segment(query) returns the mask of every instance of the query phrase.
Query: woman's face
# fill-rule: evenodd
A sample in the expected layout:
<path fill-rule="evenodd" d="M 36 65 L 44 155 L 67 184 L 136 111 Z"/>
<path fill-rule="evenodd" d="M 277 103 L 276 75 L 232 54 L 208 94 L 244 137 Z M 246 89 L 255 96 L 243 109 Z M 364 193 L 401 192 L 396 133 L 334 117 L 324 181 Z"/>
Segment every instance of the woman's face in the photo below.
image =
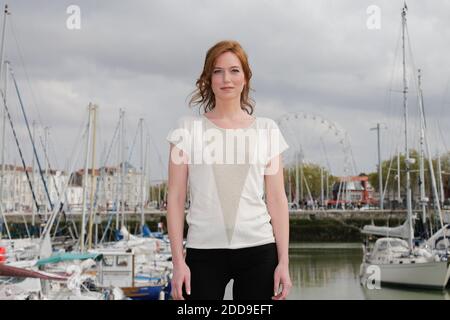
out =
<path fill-rule="evenodd" d="M 246 82 L 245 77 L 240 60 L 234 53 L 228 51 L 221 54 L 216 61 L 212 72 L 211 81 L 211 85 L 216 99 L 223 100 L 227 100 L 240 99 L 240 96 Z"/>

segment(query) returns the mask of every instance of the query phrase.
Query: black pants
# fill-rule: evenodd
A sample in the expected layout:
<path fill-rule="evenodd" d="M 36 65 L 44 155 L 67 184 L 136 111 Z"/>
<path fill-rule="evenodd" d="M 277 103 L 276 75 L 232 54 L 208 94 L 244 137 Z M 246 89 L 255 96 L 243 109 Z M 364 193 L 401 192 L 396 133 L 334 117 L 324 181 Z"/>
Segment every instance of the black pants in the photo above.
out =
<path fill-rule="evenodd" d="M 191 272 L 191 295 L 186 295 L 185 291 L 183 286 L 183 295 L 186 300 L 222 300 L 224 296 L 226 285 L 232 279 L 234 280 L 233 287 L 233 300 L 270 300 L 274 293 L 274 271 L 278 263 L 277 249 L 275 243 L 271 243 L 264 245 L 239 249 L 199 249 L 187 248 L 186 259 L 186 263 L 189 267 Z"/>

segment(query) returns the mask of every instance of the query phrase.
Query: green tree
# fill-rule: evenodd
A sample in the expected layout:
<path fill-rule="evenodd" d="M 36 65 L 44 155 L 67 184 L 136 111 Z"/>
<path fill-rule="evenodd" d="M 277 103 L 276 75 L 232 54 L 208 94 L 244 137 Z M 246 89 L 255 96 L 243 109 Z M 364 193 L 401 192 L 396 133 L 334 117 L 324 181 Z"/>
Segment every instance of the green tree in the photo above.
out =
<path fill-rule="evenodd" d="M 390 159 L 382 161 L 383 187 L 387 188 L 385 198 L 396 198 L 397 194 L 397 181 L 399 176 L 397 170 L 397 154 Z M 418 195 L 420 191 L 419 152 L 416 150 L 410 150 L 410 158 L 415 159 L 415 163 L 410 166 L 411 186 L 413 195 Z M 443 185 L 446 190 L 447 198 L 449 193 L 450 153 L 449 152 L 441 156 L 441 167 L 443 174 Z M 429 161 L 426 157 L 424 160 L 424 179 L 426 195 L 431 199 L 433 198 L 430 170 L 429 169 Z M 406 175 L 405 156 L 400 154 L 400 178 L 401 192 L 403 196 L 406 188 Z M 368 174 L 371 185 L 377 190 L 379 190 L 378 167 L 375 171 Z M 436 182 L 439 183 L 437 157 L 432 159 Z M 386 186 L 386 181 L 388 178 L 387 184 Z"/>
<path fill-rule="evenodd" d="M 323 178 L 324 190 L 326 190 L 326 175 L 330 176 L 328 180 L 329 186 L 330 198 L 331 196 L 331 188 L 334 182 L 338 180 L 337 177 L 335 177 L 326 169 L 317 164 L 311 163 L 303 164 L 303 195 L 304 199 L 301 199 L 301 190 L 299 193 L 300 200 L 304 200 L 309 199 L 308 187 L 312 197 L 316 199 L 320 199 L 321 193 L 321 167 L 323 170 Z M 291 192 L 292 199 L 295 199 L 296 185 L 296 166 L 285 167 L 284 173 L 285 187 L 287 193 Z M 300 179 L 301 181 L 301 168 L 299 165 L 298 171 L 299 187 L 299 191 L 301 187 Z"/>

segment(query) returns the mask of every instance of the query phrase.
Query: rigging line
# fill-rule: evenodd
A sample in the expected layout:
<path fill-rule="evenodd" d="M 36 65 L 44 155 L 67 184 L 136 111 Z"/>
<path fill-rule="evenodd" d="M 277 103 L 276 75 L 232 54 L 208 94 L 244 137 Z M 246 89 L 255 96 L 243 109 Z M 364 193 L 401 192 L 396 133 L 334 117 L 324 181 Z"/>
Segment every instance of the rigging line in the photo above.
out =
<path fill-rule="evenodd" d="M 27 82 L 28 86 L 30 90 L 34 108 L 36 109 L 37 114 L 39 123 L 41 127 L 43 127 L 43 123 L 41 115 L 36 101 L 36 96 L 32 88 L 30 78 L 24 60 L 22 51 L 19 42 L 18 38 L 16 35 L 14 24 L 14 19 L 12 15 L 11 15 L 9 19 L 11 28 L 11 32 L 16 44 L 20 63 L 21 63 Z"/>
<path fill-rule="evenodd" d="M 357 171 L 359 171 L 357 166 L 355 160 L 353 153 L 352 147 L 351 146 L 350 137 L 348 133 L 347 132 L 345 133 L 347 140 L 346 138 L 348 146 L 350 153 L 351 158 L 353 167 L 353 174 L 356 175 L 357 173 Z"/>
<path fill-rule="evenodd" d="M 428 131 L 427 118 L 426 119 L 425 105 L 423 97 L 423 92 L 421 88 L 420 87 L 418 91 L 418 95 L 417 99 L 420 100 L 419 102 L 422 108 L 421 109 L 419 112 L 421 113 L 423 120 L 424 127 L 426 131 Z M 432 160 L 432 156 L 431 154 L 429 155 L 430 159 L 429 158 L 430 162 Z"/>
<path fill-rule="evenodd" d="M 390 157 L 390 162 L 387 174 L 385 183 L 383 189 L 383 191 L 381 199 L 382 203 L 384 201 L 386 192 L 387 189 L 390 176 L 390 173 L 392 169 L 392 165 L 394 157 Z"/>
<path fill-rule="evenodd" d="M 396 117 L 392 116 L 389 120 L 387 125 L 388 129 L 381 133 L 382 135 L 383 141 L 387 141 L 387 148 L 385 149 L 389 150 L 388 155 L 389 153 L 389 158 L 393 156 L 394 156 L 394 152 L 397 153 L 397 149 L 399 144 L 399 140 L 401 140 L 401 133 L 403 129 L 402 127 L 402 123 L 400 118 L 397 113 Z M 396 111 L 400 111 L 397 107 Z M 394 140 L 393 137 L 397 137 Z"/>
<path fill-rule="evenodd" d="M 53 135 L 49 135 L 49 141 L 48 146 L 49 144 L 49 148 L 48 152 L 49 154 L 48 158 L 53 155 L 54 163 L 54 168 L 61 168 L 59 163 L 58 162 L 58 158 L 56 152 L 55 146 L 56 144 L 53 139 Z M 64 150 L 60 150 L 64 153 L 62 154 L 65 154 Z M 49 163 L 50 165 L 50 162 Z"/>
<path fill-rule="evenodd" d="M 417 74 L 417 69 L 415 63 L 414 57 L 412 49 L 411 44 L 408 27 L 406 24 L 406 31 L 407 37 L 408 49 L 410 56 L 411 60 L 413 81 L 410 81 L 414 84 L 414 88 L 417 92 L 418 91 Z"/>
<path fill-rule="evenodd" d="M 61 211 L 63 215 L 64 221 L 67 222 L 68 220 L 66 215 L 66 211 L 63 209 L 66 208 L 67 210 L 68 202 L 67 196 L 65 193 L 64 198 L 64 203 L 62 209 L 61 207 Z M 54 157 L 55 161 L 57 159 L 56 155 L 56 151 L 54 147 L 55 144 L 53 140 L 52 141 L 52 137 L 50 134 L 49 148 L 51 148 L 53 152 Z M 60 195 L 59 192 L 59 188 L 56 182 L 55 178 L 52 174 L 53 181 L 57 193 L 57 197 L 58 199 Z M 60 168 L 57 162 L 55 168 Z M 56 235 L 58 224 L 55 230 L 55 235 Z M 68 173 L 68 179 L 70 179 L 70 173 Z M 61 185 L 62 187 L 63 180 L 61 181 Z M 50 165 L 50 161 L 48 160 L 49 165 Z M 66 226 L 65 228 L 71 228 Z M 64 170 L 62 170 L 63 174 Z M 70 229 L 68 232 L 70 233 Z M 61 230 L 62 231 L 65 229 Z"/>
<path fill-rule="evenodd" d="M 387 136 L 388 132 L 390 131 L 386 130 L 386 134 L 387 139 L 385 140 L 389 141 L 390 145 L 389 152 L 390 157 L 397 155 L 399 146 L 403 140 L 402 135 L 403 128 L 403 124 L 400 117 L 396 117 L 392 122 L 392 126 L 389 128 L 393 128 L 392 132 L 396 138 L 397 139 L 392 139 L 392 137 Z M 396 110 L 400 111 L 400 108 Z"/>
<path fill-rule="evenodd" d="M 396 69 L 397 60 L 399 57 L 398 51 L 399 51 L 401 35 L 401 29 L 402 25 L 400 22 L 399 25 L 397 40 L 395 50 L 394 57 L 391 68 L 391 74 L 388 88 L 385 97 L 385 105 L 387 105 L 387 120 L 385 114 L 385 122 L 387 123 L 389 122 L 387 121 L 392 119 L 392 111 L 396 111 L 395 110 L 392 106 L 392 90 L 394 78 L 394 74 Z"/>
<path fill-rule="evenodd" d="M 37 136 L 39 137 L 38 141 L 39 141 L 43 151 L 43 154 L 44 158 L 47 162 L 48 169 L 53 167 L 50 161 L 47 148 L 45 147 L 45 143 L 44 143 L 42 135 Z M 50 149 L 50 144 L 48 140 L 47 142 Z M 58 166 L 54 167 L 55 168 Z M 49 134 L 48 136 L 50 136 Z"/>
<path fill-rule="evenodd" d="M 405 26 L 406 32 L 408 51 L 411 62 L 410 63 L 412 71 L 412 73 L 409 77 L 413 79 L 408 82 L 413 84 L 413 88 L 417 91 L 417 85 L 416 83 L 417 79 L 416 70 L 413 52 L 412 51 L 410 38 L 409 34 L 408 25 L 406 24 Z M 418 143 L 416 134 L 411 137 L 413 138 L 411 146 L 416 145 L 416 147 Z M 417 118 L 415 122 L 414 120 L 414 130 L 411 132 L 417 132 L 418 125 Z M 411 92 L 411 88 L 408 88 L 409 93 Z"/>
<path fill-rule="evenodd" d="M 401 127 L 398 123 L 399 121 L 398 113 L 394 118 L 393 114 L 398 112 L 398 108 L 394 108 L 392 104 L 392 94 L 393 90 L 392 90 L 394 79 L 394 75 L 398 61 L 399 57 L 399 47 L 401 36 L 401 30 L 403 24 L 399 23 L 398 33 L 393 62 L 392 61 L 391 74 L 389 84 L 386 94 L 385 98 L 385 102 L 387 107 L 387 111 L 385 115 L 385 122 L 389 128 L 399 128 L 399 132 Z M 393 143 L 392 139 L 388 138 L 384 140 L 388 142 L 388 148 L 390 156 L 392 156 L 392 151 Z M 382 134 L 384 138 L 384 133 L 382 133 Z M 388 133 L 386 130 L 386 134 Z M 400 135 L 396 135 L 397 137 Z"/>
<path fill-rule="evenodd" d="M 22 163 L 27 179 L 32 195 L 34 202 L 36 206 L 38 215 L 41 220 L 42 220 L 42 216 L 39 212 L 39 207 L 36 196 L 34 192 L 33 186 L 31 182 L 31 179 L 28 172 L 20 145 L 17 136 L 12 120 L 6 100 L 6 97 L 2 89 L 0 91 L 3 101 L 4 108 L 9 120 L 10 125 L 13 133 L 14 139 L 16 143 Z"/>
<path fill-rule="evenodd" d="M 388 128 L 397 128 L 398 133 L 394 132 L 395 136 L 399 137 L 402 130 L 402 126 L 401 117 L 399 116 L 400 110 L 395 107 L 394 109 L 392 102 L 392 89 L 391 91 L 392 86 L 393 78 L 395 67 L 397 63 L 396 61 L 398 54 L 396 51 L 395 61 L 394 62 L 391 80 L 389 87 L 387 96 L 388 96 L 387 102 L 388 104 L 388 115 L 386 120 L 385 118 L 385 123 L 387 123 Z M 389 134 L 389 131 L 386 131 L 386 133 L 382 133 L 384 138 L 386 138 L 385 141 L 388 141 L 388 146 L 390 156 L 392 156 L 392 152 L 394 145 L 394 140 L 388 136 L 384 136 Z M 398 48 L 395 50 L 398 51 Z M 395 117 L 394 115 L 395 112 Z"/>
<path fill-rule="evenodd" d="M 437 151 L 441 148 L 444 148 L 444 150 L 448 150 L 446 142 L 444 137 L 442 133 L 442 128 L 441 121 L 444 117 L 443 111 L 439 111 L 438 117 L 435 120 L 436 125 L 434 126 L 435 127 L 431 126 L 434 130 L 433 131 L 434 139 L 432 140 L 436 141 L 436 145 Z"/>
<path fill-rule="evenodd" d="M 63 196 L 67 203 L 67 189 L 69 185 L 72 185 L 75 178 L 74 172 L 77 161 L 81 155 L 78 151 L 82 144 L 75 144 L 69 159 L 72 159 L 73 163 L 72 165 L 68 160 L 67 169 L 68 175 L 69 175 L 67 180 L 64 184 L 63 190 L 58 199 L 59 207 L 58 211 L 54 210 L 53 211 L 52 215 L 49 220 L 45 226 L 44 230 L 43 235 L 47 232 L 51 232 L 51 229 L 55 219 L 56 219 L 56 213 L 63 211 L 66 204 L 62 203 Z M 87 127 L 83 121 L 80 126 L 77 138 L 81 136 L 77 141 L 83 140 L 87 133 Z M 74 224 L 75 228 L 76 233 L 76 227 Z"/>
<path fill-rule="evenodd" d="M 436 124 L 435 126 L 430 126 L 434 129 L 432 132 L 433 136 L 433 141 L 437 142 L 436 143 L 436 150 L 439 150 L 440 146 L 445 147 L 445 144 L 441 142 L 440 127 L 440 117 L 436 118 L 433 122 L 437 123 Z"/>
<path fill-rule="evenodd" d="M 446 152 L 450 152 L 450 149 L 449 149 L 444 136 L 442 130 L 442 128 L 440 127 L 438 127 L 438 130 L 440 134 L 442 143 L 446 151 Z"/>
<path fill-rule="evenodd" d="M 149 126 L 147 122 L 144 119 L 144 123 L 147 130 L 147 134 L 150 139 L 150 141 L 152 144 L 156 152 L 158 159 L 158 160 L 160 167 L 160 176 L 162 181 L 164 181 L 165 175 L 162 173 L 167 171 L 164 169 L 164 165 L 162 159 L 161 154 L 150 132 Z"/>
<path fill-rule="evenodd" d="M 108 149 L 107 153 L 104 160 L 103 165 L 106 167 L 108 161 L 113 148 L 114 142 L 115 141 L 118 134 L 118 132 L 120 125 L 120 119 L 117 124 L 111 140 L 111 142 Z"/>
<path fill-rule="evenodd" d="M 54 175 L 51 174 L 51 170 L 52 166 L 49 158 L 48 155 L 47 151 L 42 140 L 42 136 L 39 136 L 39 140 L 41 144 L 43 150 L 44 156 L 47 162 L 47 164 L 50 170 L 50 175 L 54 184 L 57 195 L 58 198 L 59 196 L 59 192 Z"/>
<path fill-rule="evenodd" d="M 94 208 L 97 208 L 97 204 L 100 200 L 100 184 L 103 183 L 103 187 L 105 185 L 106 167 L 107 162 L 111 153 L 112 148 L 117 135 L 120 124 L 119 120 L 115 129 L 108 152 L 107 153 L 101 163 L 104 163 L 103 167 L 100 171 L 100 177 L 101 178 L 97 179 L 95 196 L 94 197 Z M 106 232 L 109 228 L 112 218 L 116 213 L 117 212 L 111 212 L 110 217 L 105 232 L 104 230 L 104 234 L 105 236 Z M 100 242 L 101 243 L 103 242 L 104 238 L 104 236 L 103 236 Z M 106 144 L 105 145 L 105 149 L 108 148 Z"/>
<path fill-rule="evenodd" d="M 411 82 L 413 83 L 415 91 L 418 93 L 419 89 L 418 88 L 418 78 L 417 69 L 415 65 L 415 62 L 413 53 L 411 45 L 410 37 L 408 27 L 406 24 L 406 32 L 408 41 L 408 50 L 411 58 L 412 72 L 413 70 L 412 75 L 413 79 Z M 415 125 L 416 130 L 418 126 L 421 126 L 417 123 L 419 122 L 416 118 Z M 416 102 L 419 103 L 418 98 L 419 100 L 419 96 L 417 93 L 416 98 Z M 417 137 L 414 137 L 414 141 L 416 141 Z M 426 123 L 425 121 L 425 125 L 426 127 Z"/>
<path fill-rule="evenodd" d="M 329 172 L 330 175 L 331 173 L 331 168 L 330 163 L 328 157 L 328 156 L 325 145 L 323 138 L 323 134 L 320 138 L 322 149 L 322 151 L 324 155 L 326 161 L 326 165 Z"/>
<path fill-rule="evenodd" d="M 48 150 L 46 149 L 42 140 L 42 137 L 43 136 L 39 135 L 39 140 L 41 143 L 42 148 L 44 151 L 44 156 L 47 162 L 48 167 L 50 168 L 49 173 L 53 183 L 56 193 L 58 199 L 60 198 L 60 194 L 58 185 L 56 181 L 55 175 L 52 174 L 51 171 L 52 166 L 47 152 Z M 62 206 L 60 209 L 63 218 L 65 223 L 66 222 L 68 221 L 65 211 Z M 60 220 L 58 220 L 58 222 L 56 226 L 55 231 L 54 238 L 56 235 Z M 48 143 L 49 149 L 51 144 L 52 143 Z"/>
<path fill-rule="evenodd" d="M 46 223 L 43 231 L 40 238 L 42 241 L 46 236 L 46 235 L 50 233 L 51 229 L 56 218 L 56 216 L 60 211 L 62 200 L 63 195 L 66 196 L 67 190 L 69 186 L 69 185 L 73 180 L 73 176 L 70 177 L 64 187 L 63 191 L 59 198 L 57 202 L 59 207 L 55 207 L 47 223 Z M 82 152 L 78 152 L 82 145 L 81 143 L 77 144 L 76 144 L 72 155 L 74 156 L 70 159 L 73 159 L 72 165 L 69 164 L 69 168 L 68 172 L 74 172 L 76 163 L 81 156 Z M 81 137 L 85 137 L 85 135 L 89 133 L 87 129 L 88 125 L 86 125 L 86 128 L 84 133 Z"/>
<path fill-rule="evenodd" d="M 99 112 L 97 114 L 97 120 L 98 118 L 96 129 L 96 134 L 98 138 L 97 139 L 99 147 L 99 149 L 101 145 L 103 148 L 102 152 L 99 156 L 99 158 L 97 162 L 99 167 L 105 162 L 106 157 L 106 153 L 108 145 L 106 141 L 107 140 L 102 139 L 104 138 L 104 128 L 102 122 L 103 118 L 102 117 L 102 113 L 100 113 L 100 107 L 98 108 Z"/>
<path fill-rule="evenodd" d="M 438 131 L 441 138 L 441 140 L 443 147 L 447 150 L 445 151 L 449 150 L 447 146 L 446 142 L 442 133 L 442 130 L 441 123 L 440 119 L 442 119 L 444 114 L 444 108 L 446 104 L 446 98 L 449 88 L 450 82 L 450 78 L 449 78 L 445 87 L 444 92 L 442 96 L 442 100 L 440 108 L 438 115 L 437 124 Z"/>
<path fill-rule="evenodd" d="M 136 131 L 136 132 L 133 139 L 132 145 L 130 149 L 130 152 L 128 158 L 128 162 L 131 163 L 131 160 L 134 149 L 137 139 L 137 138 L 139 131 L 139 126 L 138 124 Z"/>
<path fill-rule="evenodd" d="M 443 115 L 444 107 L 446 103 L 446 97 L 449 90 L 450 80 L 450 76 L 449 79 L 448 79 L 445 87 L 444 92 L 442 96 L 441 106 L 439 114 L 440 118 Z"/>
<path fill-rule="evenodd" d="M 118 218 L 117 217 L 117 216 L 119 212 L 119 208 L 120 204 L 118 204 L 119 200 L 118 201 L 119 193 L 119 183 L 116 183 L 115 192 L 113 193 L 114 195 L 114 208 L 109 215 L 108 221 L 104 231 L 103 232 L 102 238 L 100 239 L 99 243 L 103 243 L 111 226 L 114 217 Z M 108 159 L 114 145 L 114 141 L 116 140 L 116 135 L 118 140 L 118 134 L 121 123 L 121 120 L 119 119 L 110 144 L 108 154 L 105 161 L 106 164 L 107 159 Z M 120 159 L 119 162 L 120 164 Z"/>
<path fill-rule="evenodd" d="M 36 159 L 37 164 L 40 171 L 41 180 L 42 180 L 45 190 L 51 209 L 53 209 L 53 205 L 51 201 L 50 195 L 44 178 L 42 174 L 42 168 L 38 157 L 36 148 L 32 134 L 30 129 L 28 120 L 25 111 L 21 97 L 15 77 L 12 69 L 10 66 L 10 74 L 14 84 L 19 101 L 25 122 L 31 142 Z"/>
<path fill-rule="evenodd" d="M 448 85 L 449 84 L 448 80 L 444 90 L 444 93 L 442 94 L 441 105 L 438 112 L 437 113 L 437 118 L 432 122 L 436 122 L 436 126 L 432 126 L 435 130 L 432 131 L 434 138 L 431 140 L 436 141 L 436 151 L 438 151 L 441 146 L 445 148 L 445 144 L 442 140 L 441 129 L 441 121 L 444 116 L 443 109 L 444 111 L 445 99 L 446 94 L 447 96 Z"/>
<path fill-rule="evenodd" d="M 85 133 L 85 124 L 88 120 L 88 116 L 85 115 L 85 116 L 81 118 L 80 125 L 77 132 L 76 137 L 75 135 L 74 147 L 72 151 L 72 153 L 66 162 L 64 169 L 64 170 L 70 174 L 72 174 L 72 172 L 70 172 L 70 159 L 73 159 L 75 156 L 75 151 L 76 147 L 79 143 L 77 142 L 82 141 L 83 141 Z"/>
<path fill-rule="evenodd" d="M 96 203 L 99 198 L 100 200 L 100 187 L 105 188 L 105 177 L 107 169 L 104 165 L 103 167 L 99 169 L 100 175 L 98 179 L 95 180 L 97 181 L 96 186 L 94 200 L 94 204 Z M 105 154 L 105 150 L 107 149 L 107 145 L 105 144 L 103 148 L 103 150 L 102 154 Z M 99 185 L 102 183 L 103 183 L 103 185 Z M 100 162 L 103 163 L 103 162 L 104 161 Z M 94 208 L 96 207 L 95 205 Z"/>

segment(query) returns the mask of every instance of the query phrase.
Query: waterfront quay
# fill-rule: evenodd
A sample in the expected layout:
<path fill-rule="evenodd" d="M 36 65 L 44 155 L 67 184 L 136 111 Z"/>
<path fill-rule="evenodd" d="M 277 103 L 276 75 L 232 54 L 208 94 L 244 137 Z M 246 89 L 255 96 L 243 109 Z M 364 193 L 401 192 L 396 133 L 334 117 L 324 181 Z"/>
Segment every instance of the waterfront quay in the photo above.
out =
<path fill-rule="evenodd" d="M 356 219 L 362 220 L 373 219 L 378 220 L 401 219 L 406 217 L 406 210 L 322 210 L 293 210 L 289 211 L 289 216 L 291 221 L 298 220 L 313 220 L 334 219 L 343 221 Z M 38 213 L 13 211 L 4 213 L 8 223 L 17 223 L 32 222 L 34 214 L 36 221 L 45 220 L 45 217 L 50 217 L 51 212 L 45 213 Z M 167 210 L 144 210 L 145 221 L 159 221 L 167 216 Z M 123 211 L 127 221 L 140 221 L 142 213 L 138 211 Z M 111 215 L 116 215 L 116 212 L 108 211 L 110 212 L 97 212 L 95 215 L 98 223 L 107 221 Z M 82 215 L 82 211 L 65 212 L 65 218 L 76 221 L 81 221 Z M 442 213 L 447 217 L 450 213 L 450 209 Z M 414 212 L 420 214 L 419 209 Z M 119 211 L 119 216 L 123 213 Z M 86 218 L 90 215 L 86 213 Z"/>
<path fill-rule="evenodd" d="M 363 241 L 365 236 L 360 231 L 365 225 L 372 224 L 382 226 L 396 226 L 402 224 L 406 218 L 406 210 L 294 210 L 289 212 L 290 224 L 290 241 L 299 242 L 358 242 Z M 144 217 L 145 223 L 149 226 L 152 231 L 157 231 L 158 222 L 163 222 L 163 231 L 167 233 L 166 226 L 167 226 L 166 219 L 167 211 L 163 211 L 154 209 L 156 210 L 144 210 Z M 7 222 L 15 229 L 23 229 L 25 222 L 29 225 L 33 222 L 32 212 L 9 212 L 5 213 Z M 138 231 L 141 221 L 141 213 L 134 211 L 124 211 L 124 217 L 125 225 L 131 230 Z M 107 224 L 111 216 L 114 224 L 116 212 L 100 212 L 95 215 L 94 223 L 99 225 L 101 231 Z M 59 219 L 64 225 L 64 221 L 71 221 L 71 224 L 80 225 L 82 216 L 81 212 L 73 211 L 65 214 L 65 218 L 60 215 Z M 41 220 L 37 214 L 34 217 L 36 225 L 43 225 L 51 214 L 40 213 Z M 444 217 L 444 221 L 448 222 L 450 217 L 450 213 L 448 210 L 443 213 Z M 416 215 L 420 216 L 420 211 L 415 211 Z M 187 230 L 187 226 L 185 223 L 185 237 Z"/>

